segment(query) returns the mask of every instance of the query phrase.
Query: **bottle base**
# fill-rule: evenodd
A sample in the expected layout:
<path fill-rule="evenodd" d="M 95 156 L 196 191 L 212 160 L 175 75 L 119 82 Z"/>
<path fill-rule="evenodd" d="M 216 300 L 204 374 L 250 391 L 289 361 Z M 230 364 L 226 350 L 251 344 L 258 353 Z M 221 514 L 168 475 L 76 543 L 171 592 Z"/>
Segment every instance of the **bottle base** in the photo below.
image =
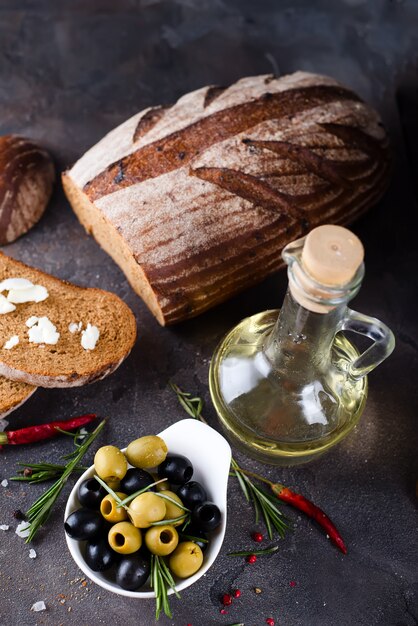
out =
<path fill-rule="evenodd" d="M 237 357 L 248 365 L 256 353 L 260 351 L 263 342 L 277 319 L 278 310 L 257 314 L 242 321 L 225 336 L 215 351 L 210 365 L 209 380 L 210 393 L 221 424 L 227 436 L 237 448 L 259 461 L 277 466 L 291 466 L 308 463 L 321 456 L 348 435 L 358 422 L 363 411 L 367 395 L 367 377 L 357 382 L 353 386 L 350 398 L 349 411 L 345 411 L 345 417 L 329 432 L 322 436 L 296 440 L 286 440 L 275 437 L 257 424 L 254 414 L 258 407 L 258 402 L 266 399 L 266 387 L 260 387 L 260 395 L 255 395 L 256 402 L 252 402 L 244 395 L 246 405 L 238 409 L 234 403 L 226 399 L 222 391 L 222 369 L 227 359 L 233 357 L 236 363 Z M 351 362 L 357 357 L 358 351 L 344 335 L 336 335 L 335 340 L 335 349 L 342 361 Z M 224 389 L 230 390 L 230 382 L 233 378 L 224 384 Z M 248 366 L 245 371 L 248 377 Z"/>

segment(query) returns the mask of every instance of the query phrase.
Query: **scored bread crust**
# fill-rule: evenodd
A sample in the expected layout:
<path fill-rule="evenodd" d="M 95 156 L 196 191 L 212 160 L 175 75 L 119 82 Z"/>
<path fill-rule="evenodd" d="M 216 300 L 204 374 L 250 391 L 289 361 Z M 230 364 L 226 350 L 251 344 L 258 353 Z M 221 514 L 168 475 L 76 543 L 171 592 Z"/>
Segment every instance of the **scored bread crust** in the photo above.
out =
<path fill-rule="evenodd" d="M 22 382 L 13 381 L 2 376 L 0 376 L 0 419 L 5 417 L 25 403 L 33 394 L 37 388 L 36 386 L 32 386 Z"/>
<path fill-rule="evenodd" d="M 280 253 L 285 245 L 322 223 L 348 224 L 377 202 L 387 187 L 391 165 L 387 137 L 377 113 L 355 94 L 330 78 L 302 72 L 283 77 L 261 76 L 244 78 L 227 88 L 205 87 L 184 96 L 171 107 L 154 107 L 141 112 L 111 132 L 85 154 L 63 177 L 64 188 L 71 205 L 84 226 L 121 267 L 134 289 L 144 300 L 161 324 L 171 324 L 194 316 L 263 279 L 283 265 Z"/>
<path fill-rule="evenodd" d="M 115 370 L 129 354 L 136 340 L 136 320 L 130 308 L 115 294 L 100 289 L 79 287 L 51 276 L 0 253 L 0 280 L 7 278 L 26 278 L 47 288 L 49 295 L 47 299 L 40 303 L 30 302 L 16 305 L 16 310 L 0 316 L 0 375 L 12 380 L 43 387 L 74 387 L 94 382 L 103 378 Z M 56 327 L 61 336 L 55 345 L 30 343 L 26 321 L 32 316 L 40 317 L 47 316 Z M 99 327 L 100 335 L 94 350 L 85 350 L 81 345 L 81 333 L 70 333 L 68 326 L 74 322 L 82 322 L 84 330 L 88 323 Z M 10 350 L 4 349 L 4 343 L 14 335 L 18 335 L 19 343 Z"/>

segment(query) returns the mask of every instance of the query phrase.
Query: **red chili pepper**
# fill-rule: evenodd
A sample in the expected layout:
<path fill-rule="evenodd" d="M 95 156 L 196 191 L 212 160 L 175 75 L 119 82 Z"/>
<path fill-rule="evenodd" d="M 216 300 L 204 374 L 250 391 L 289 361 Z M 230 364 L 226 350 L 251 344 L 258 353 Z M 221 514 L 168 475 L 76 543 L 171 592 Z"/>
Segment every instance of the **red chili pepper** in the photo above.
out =
<path fill-rule="evenodd" d="M 347 554 L 347 549 L 343 540 L 338 530 L 330 519 L 320 508 L 300 494 L 294 492 L 280 483 L 271 484 L 271 488 L 275 495 L 281 500 L 300 510 L 313 519 L 325 530 L 330 539 L 340 550 L 343 554 Z"/>
<path fill-rule="evenodd" d="M 6 444 L 15 445 L 32 443 L 55 437 L 59 434 L 58 428 L 69 431 L 74 430 L 96 419 L 96 414 L 88 414 L 62 421 L 57 421 L 45 424 L 31 426 L 17 430 L 0 432 L 0 444 Z"/>

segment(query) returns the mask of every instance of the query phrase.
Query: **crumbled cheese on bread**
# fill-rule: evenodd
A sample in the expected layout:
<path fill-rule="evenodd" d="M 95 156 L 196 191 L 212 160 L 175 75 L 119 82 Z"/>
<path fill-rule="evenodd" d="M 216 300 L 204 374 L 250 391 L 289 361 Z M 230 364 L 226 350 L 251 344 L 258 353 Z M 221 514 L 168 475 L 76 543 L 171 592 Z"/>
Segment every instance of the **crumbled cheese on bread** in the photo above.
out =
<path fill-rule="evenodd" d="M 99 338 L 100 332 L 98 328 L 88 323 L 86 329 L 82 331 L 81 343 L 82 347 L 86 350 L 93 350 L 96 346 L 96 344 Z"/>
<path fill-rule="evenodd" d="M 31 317 L 27 319 L 26 324 L 27 327 L 30 328 L 36 323 L 37 323 L 39 318 L 36 316 L 31 316 Z"/>
<path fill-rule="evenodd" d="M 77 332 L 80 332 L 82 328 L 82 322 L 73 322 L 69 324 L 68 328 L 69 332 L 73 334 Z"/>
<path fill-rule="evenodd" d="M 43 301 L 48 298 L 49 294 L 46 288 L 40 285 L 33 285 L 26 289 L 13 289 L 9 291 L 7 298 L 10 302 L 15 303 L 21 303 L 34 302 L 38 303 Z"/>
<path fill-rule="evenodd" d="M 24 278 L 9 278 L 0 282 L 0 292 L 12 290 L 26 289 L 32 287 L 33 283 L 29 280 Z"/>
<path fill-rule="evenodd" d="M 29 341 L 33 343 L 46 344 L 54 345 L 58 342 L 60 335 L 57 331 L 56 326 L 50 321 L 48 317 L 44 316 L 36 319 L 36 323 L 35 321 L 28 331 Z M 31 323 L 34 318 L 30 318 Z"/>
<path fill-rule="evenodd" d="M 41 302 L 48 298 L 49 294 L 47 289 L 43 286 L 34 284 L 29 280 L 24 278 L 9 278 L 0 282 L 0 293 L 4 291 L 8 291 L 7 300 L 10 303 Z"/>
<path fill-rule="evenodd" d="M 4 295 L 0 294 L 0 314 L 5 314 L 14 311 L 16 308 L 16 306 L 7 300 L 7 299 Z"/>
<path fill-rule="evenodd" d="M 6 341 L 3 347 L 5 349 L 9 350 L 16 346 L 19 342 L 19 338 L 18 335 L 14 335 L 7 341 Z"/>

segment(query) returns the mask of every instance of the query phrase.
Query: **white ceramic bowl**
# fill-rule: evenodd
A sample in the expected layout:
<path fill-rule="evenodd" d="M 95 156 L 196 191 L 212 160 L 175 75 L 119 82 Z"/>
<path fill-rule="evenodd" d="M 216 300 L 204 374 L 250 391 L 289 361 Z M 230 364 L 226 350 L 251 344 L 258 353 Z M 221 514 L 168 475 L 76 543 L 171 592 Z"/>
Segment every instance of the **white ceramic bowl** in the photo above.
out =
<path fill-rule="evenodd" d="M 195 419 L 185 419 L 174 424 L 158 434 L 166 442 L 169 452 L 185 455 L 192 462 L 194 469 L 193 479 L 202 483 L 206 490 L 210 500 L 216 503 L 221 512 L 222 518 L 221 525 L 210 535 L 210 542 L 204 554 L 203 564 L 199 571 L 187 579 L 176 579 L 176 589 L 180 591 L 190 586 L 205 574 L 212 565 L 218 554 L 222 545 L 225 533 L 227 514 L 227 487 L 231 458 L 231 449 L 225 438 L 212 428 Z M 68 547 L 72 556 L 79 567 L 90 579 L 100 586 L 109 591 L 125 596 L 137 598 L 152 598 L 156 596 L 148 584 L 137 591 L 130 591 L 122 589 L 112 580 L 108 572 L 95 572 L 88 567 L 83 556 L 84 542 L 79 542 L 65 535 Z M 77 495 L 79 484 L 94 475 L 94 466 L 90 466 L 79 479 L 70 493 L 65 510 L 65 519 L 74 511 L 81 507 Z M 174 592 L 169 590 L 169 594 Z"/>

